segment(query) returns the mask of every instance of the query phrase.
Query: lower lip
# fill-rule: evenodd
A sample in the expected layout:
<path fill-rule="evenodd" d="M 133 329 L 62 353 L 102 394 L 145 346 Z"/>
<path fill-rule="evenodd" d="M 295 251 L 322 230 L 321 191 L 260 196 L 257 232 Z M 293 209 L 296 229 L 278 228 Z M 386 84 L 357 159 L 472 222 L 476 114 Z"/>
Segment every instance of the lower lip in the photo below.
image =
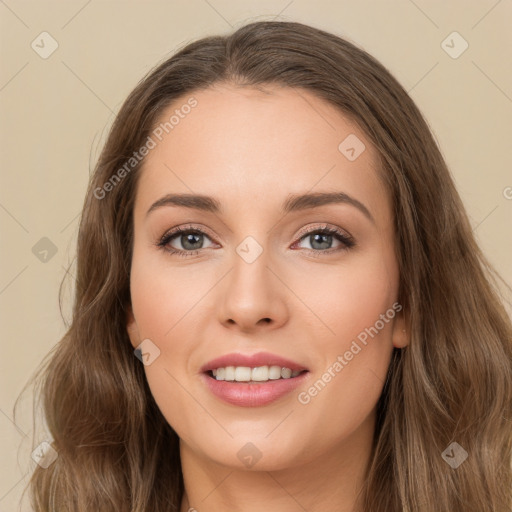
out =
<path fill-rule="evenodd" d="M 275 401 L 289 393 L 302 384 L 307 378 L 310 372 L 306 371 L 293 378 L 271 380 L 259 383 L 255 383 L 224 381 L 217 380 L 206 373 L 202 373 L 203 380 L 213 394 L 219 398 L 233 405 L 245 407 L 252 407 L 263 406 Z"/>

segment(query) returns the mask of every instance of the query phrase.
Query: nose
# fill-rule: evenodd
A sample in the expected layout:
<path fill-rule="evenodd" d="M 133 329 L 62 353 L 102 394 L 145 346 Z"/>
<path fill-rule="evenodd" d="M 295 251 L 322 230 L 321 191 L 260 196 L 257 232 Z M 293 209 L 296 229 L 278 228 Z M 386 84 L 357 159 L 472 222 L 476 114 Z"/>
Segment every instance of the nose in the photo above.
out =
<path fill-rule="evenodd" d="M 232 269 L 223 281 L 224 282 L 219 290 L 217 314 L 220 322 L 226 327 L 248 333 L 260 329 L 268 329 L 272 330 L 282 326 L 287 322 L 289 315 L 289 306 L 291 293 L 283 282 L 284 280 L 275 269 L 270 267 L 266 252 L 265 251 L 253 262 L 249 263 L 237 254 L 234 255 Z"/>

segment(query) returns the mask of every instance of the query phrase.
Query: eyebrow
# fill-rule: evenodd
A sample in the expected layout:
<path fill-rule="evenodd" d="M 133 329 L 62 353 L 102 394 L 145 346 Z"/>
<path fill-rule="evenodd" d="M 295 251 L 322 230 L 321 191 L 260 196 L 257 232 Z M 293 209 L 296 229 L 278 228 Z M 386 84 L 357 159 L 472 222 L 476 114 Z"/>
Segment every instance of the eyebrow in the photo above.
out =
<path fill-rule="evenodd" d="M 375 220 L 368 209 L 363 203 L 343 192 L 319 192 L 297 195 L 289 195 L 283 204 L 282 211 L 284 214 L 311 209 L 325 205 L 332 204 L 348 204 L 360 210 L 371 222 L 375 224 Z M 148 216 L 152 211 L 165 206 L 175 206 L 198 210 L 218 214 L 222 214 L 222 208 L 220 202 L 211 196 L 192 194 L 167 194 L 153 203 L 145 215 Z"/>

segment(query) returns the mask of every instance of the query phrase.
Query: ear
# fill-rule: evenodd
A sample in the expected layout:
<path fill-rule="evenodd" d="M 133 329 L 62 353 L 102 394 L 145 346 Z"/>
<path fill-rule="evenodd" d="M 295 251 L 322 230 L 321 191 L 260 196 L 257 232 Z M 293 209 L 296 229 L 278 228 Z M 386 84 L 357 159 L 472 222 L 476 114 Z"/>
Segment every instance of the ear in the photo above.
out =
<path fill-rule="evenodd" d="M 392 337 L 393 347 L 401 349 L 406 347 L 409 343 L 410 335 L 410 331 L 408 327 L 407 315 L 401 309 L 396 315 L 393 321 Z"/>
<path fill-rule="evenodd" d="M 127 322 L 126 326 L 130 341 L 133 347 L 135 348 L 140 345 L 140 338 L 137 325 L 133 314 L 133 310 L 131 304 L 127 308 Z"/>

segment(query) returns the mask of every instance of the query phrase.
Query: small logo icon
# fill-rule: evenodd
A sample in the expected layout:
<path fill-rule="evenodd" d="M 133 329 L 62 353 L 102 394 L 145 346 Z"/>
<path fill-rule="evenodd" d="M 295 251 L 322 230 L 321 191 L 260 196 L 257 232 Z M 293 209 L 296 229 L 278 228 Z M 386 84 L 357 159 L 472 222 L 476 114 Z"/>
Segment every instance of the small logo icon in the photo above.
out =
<path fill-rule="evenodd" d="M 38 445 L 32 453 L 31 458 L 40 466 L 45 469 L 49 467 L 58 457 L 58 453 L 48 442 L 44 441 Z"/>
<path fill-rule="evenodd" d="M 146 366 L 151 365 L 160 355 L 160 350 L 156 344 L 154 344 L 149 338 L 142 341 L 142 342 L 134 351 L 135 356 Z"/>
<path fill-rule="evenodd" d="M 349 161 L 354 161 L 363 153 L 366 148 L 363 142 L 354 134 L 350 134 L 339 144 L 338 149 Z"/>
<path fill-rule="evenodd" d="M 262 247 L 252 236 L 248 236 L 237 246 L 236 251 L 245 261 L 249 264 L 253 262 L 260 256 L 263 251 Z"/>
<path fill-rule="evenodd" d="M 453 59 L 456 59 L 462 55 L 466 50 L 469 46 L 468 42 L 456 31 L 453 31 L 442 41 L 441 46 L 444 51 Z"/>
<path fill-rule="evenodd" d="M 31 46 L 32 48 L 41 58 L 46 59 L 50 57 L 57 49 L 59 45 L 57 41 L 47 32 L 43 31 L 32 41 Z"/>
<path fill-rule="evenodd" d="M 32 248 L 32 252 L 41 262 L 46 263 L 57 253 L 57 248 L 50 239 L 46 237 L 42 237 Z"/>
<path fill-rule="evenodd" d="M 468 453 L 456 442 L 452 442 L 445 450 L 442 454 L 442 458 L 454 469 L 458 468 L 468 457 Z"/>
<path fill-rule="evenodd" d="M 237 455 L 239 459 L 246 467 L 250 468 L 260 460 L 262 456 L 262 452 L 252 443 L 248 442 L 238 451 Z"/>

